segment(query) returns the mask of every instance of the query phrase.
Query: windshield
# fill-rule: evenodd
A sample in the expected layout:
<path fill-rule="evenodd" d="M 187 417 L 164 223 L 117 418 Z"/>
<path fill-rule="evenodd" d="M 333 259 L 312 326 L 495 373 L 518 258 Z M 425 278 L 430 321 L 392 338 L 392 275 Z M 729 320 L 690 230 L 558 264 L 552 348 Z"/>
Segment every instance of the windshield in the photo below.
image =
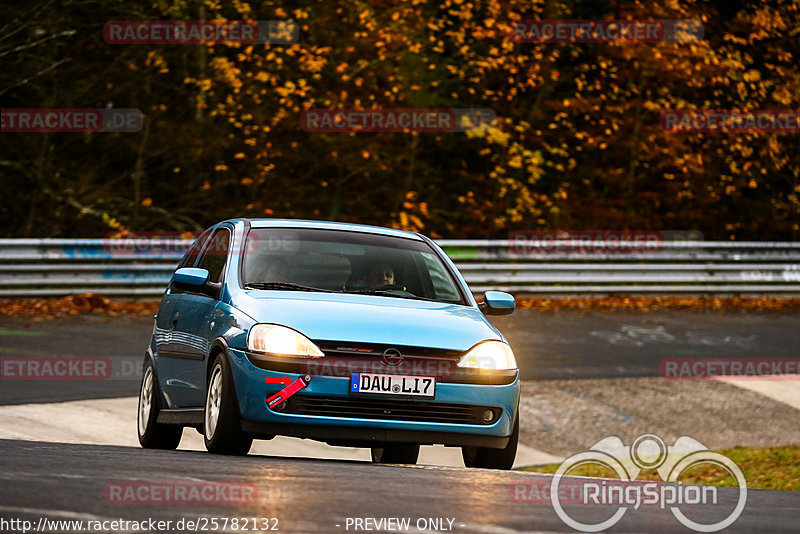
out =
<path fill-rule="evenodd" d="M 278 290 L 329 291 L 370 294 L 388 297 L 421 299 L 464 304 L 464 300 L 452 275 L 433 249 L 425 242 L 388 236 L 333 230 L 276 228 L 253 228 L 248 234 L 244 250 L 242 285 L 249 288 Z"/>

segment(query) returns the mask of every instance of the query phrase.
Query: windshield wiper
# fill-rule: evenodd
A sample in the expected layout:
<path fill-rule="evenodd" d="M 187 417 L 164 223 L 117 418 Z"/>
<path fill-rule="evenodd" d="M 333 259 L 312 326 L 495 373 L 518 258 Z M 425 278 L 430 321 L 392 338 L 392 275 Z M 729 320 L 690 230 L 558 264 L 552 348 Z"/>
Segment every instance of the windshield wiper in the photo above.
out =
<path fill-rule="evenodd" d="M 278 282 L 252 282 L 244 285 L 244 287 L 249 289 L 268 290 L 304 291 L 315 292 L 346 293 L 383 296 L 415 300 L 420 300 L 434 302 L 447 302 L 436 299 L 418 296 L 413 294 L 398 294 L 385 290 L 365 289 L 338 291 L 330 289 L 319 288 L 292 283 Z"/>
<path fill-rule="evenodd" d="M 410 293 L 402 294 L 390 293 L 392 292 L 386 290 L 364 289 L 358 289 L 356 290 L 347 290 L 343 292 L 345 293 L 362 294 L 383 296 L 416 300 L 421 300 L 435 302 L 444 302 L 439 300 L 415 295 Z"/>
<path fill-rule="evenodd" d="M 245 284 L 245 288 L 265 290 L 280 290 L 303 291 L 326 292 L 334 292 L 330 290 L 292 283 L 278 282 L 253 282 Z"/>

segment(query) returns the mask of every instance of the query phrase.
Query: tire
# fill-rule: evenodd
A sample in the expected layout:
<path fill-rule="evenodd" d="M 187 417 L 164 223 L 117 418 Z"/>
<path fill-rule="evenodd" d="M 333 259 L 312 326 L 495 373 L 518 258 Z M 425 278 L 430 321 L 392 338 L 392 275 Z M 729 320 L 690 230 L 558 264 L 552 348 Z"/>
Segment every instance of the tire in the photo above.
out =
<path fill-rule="evenodd" d="M 240 455 L 246 455 L 252 446 L 253 437 L 242 431 L 241 427 L 233 381 L 226 359 L 221 353 L 215 359 L 208 381 L 204 414 L 203 434 L 206 448 L 209 452 L 217 454 Z"/>
<path fill-rule="evenodd" d="M 388 464 L 405 464 L 412 465 L 417 463 L 420 449 L 420 445 L 416 444 L 409 444 L 402 443 L 398 444 L 385 444 L 383 448 L 371 448 L 371 454 L 373 463 Z"/>
<path fill-rule="evenodd" d="M 508 470 L 512 467 L 515 459 L 518 445 L 519 435 L 519 415 L 517 414 L 511 436 L 506 447 L 502 449 L 496 449 L 484 447 L 462 447 L 462 457 L 466 467 L 475 468 L 482 468 Z"/>
<path fill-rule="evenodd" d="M 161 394 L 151 361 L 149 357 L 144 368 L 137 413 L 137 432 L 140 445 L 144 448 L 174 450 L 179 445 L 184 427 L 177 425 L 169 425 L 157 423 L 157 418 L 161 405 Z"/>

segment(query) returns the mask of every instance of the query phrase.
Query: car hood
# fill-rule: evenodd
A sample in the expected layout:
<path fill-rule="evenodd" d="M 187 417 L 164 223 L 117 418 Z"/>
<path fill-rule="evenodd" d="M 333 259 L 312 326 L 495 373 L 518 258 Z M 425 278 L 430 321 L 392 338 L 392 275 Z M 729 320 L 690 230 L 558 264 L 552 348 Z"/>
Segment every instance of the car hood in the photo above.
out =
<path fill-rule="evenodd" d="M 484 317 L 478 309 L 463 305 L 367 295 L 250 290 L 245 292 L 247 296 L 237 303 L 242 310 L 258 322 L 289 326 L 315 341 L 349 341 L 359 343 L 388 344 L 458 350 L 467 350 L 479 342 L 490 339 L 501 340 L 502 336 Z"/>

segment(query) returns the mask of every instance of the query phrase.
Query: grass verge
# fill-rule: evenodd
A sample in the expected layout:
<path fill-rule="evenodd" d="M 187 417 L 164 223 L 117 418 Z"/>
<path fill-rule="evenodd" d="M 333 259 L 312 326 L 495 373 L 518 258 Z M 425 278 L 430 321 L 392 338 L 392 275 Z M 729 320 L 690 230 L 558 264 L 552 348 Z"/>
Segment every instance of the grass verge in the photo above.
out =
<path fill-rule="evenodd" d="M 749 489 L 760 489 L 794 491 L 800 491 L 800 446 L 783 446 L 781 447 L 757 448 L 739 447 L 717 451 L 733 460 L 742 471 Z M 688 470 L 680 480 L 685 484 L 692 484 L 736 487 L 735 481 L 724 469 L 711 465 L 701 465 Z M 611 477 L 609 470 L 597 465 L 585 465 L 570 471 L 571 475 L 603 477 Z M 524 471 L 547 473 L 555 473 L 560 464 L 548 464 L 523 468 Z M 653 470 L 641 472 L 637 480 L 646 480 L 661 481 L 658 473 Z"/>

